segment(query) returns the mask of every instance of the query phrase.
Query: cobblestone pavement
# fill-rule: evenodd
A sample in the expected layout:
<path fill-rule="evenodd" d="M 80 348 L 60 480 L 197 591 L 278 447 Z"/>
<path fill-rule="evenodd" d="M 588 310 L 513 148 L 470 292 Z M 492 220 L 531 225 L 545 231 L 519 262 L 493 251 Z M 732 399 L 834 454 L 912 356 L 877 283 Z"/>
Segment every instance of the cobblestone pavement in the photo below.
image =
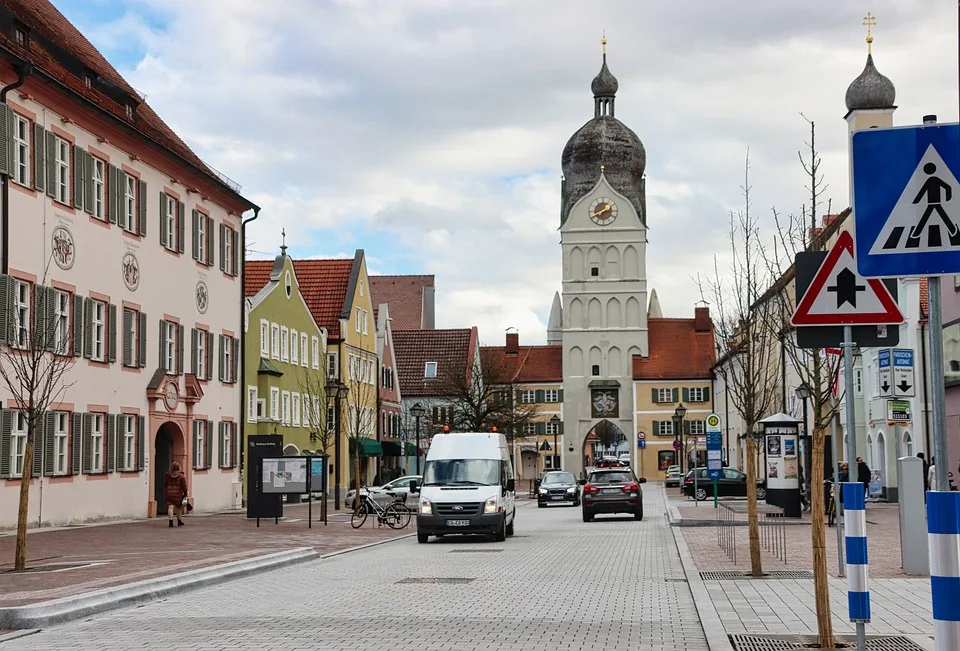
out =
<path fill-rule="evenodd" d="M 285 506 L 286 519 L 275 525 L 273 520 L 262 520 L 260 528 L 241 514 L 188 516 L 184 527 L 168 528 L 166 518 L 118 524 L 109 524 L 30 532 L 28 536 L 28 567 L 46 566 L 50 569 L 62 568 L 64 564 L 100 563 L 56 571 L 11 573 L 16 538 L 11 535 L 0 538 L 0 606 L 14 606 L 59 598 L 123 584 L 196 569 L 295 548 L 312 547 L 322 554 L 413 533 L 413 527 L 397 532 L 386 527 L 374 528 L 372 519 L 359 531 L 349 525 L 349 513 L 331 511 L 326 527 L 319 521 L 319 508 L 315 508 L 313 527 L 308 529 L 305 506 Z"/>
<path fill-rule="evenodd" d="M 599 519 L 592 523 L 582 523 L 579 509 L 519 507 L 516 536 L 502 543 L 479 539 L 444 538 L 422 546 L 410 538 L 324 560 L 301 564 L 203 589 L 138 608 L 113 612 L 0 645 L 0 649 L 47 650 L 54 648 L 107 651 L 115 649 L 245 649 L 292 651 L 299 649 L 382 649 L 401 650 L 562 649 L 673 651 L 705 651 L 707 647 L 670 528 L 666 524 L 662 490 L 650 490 L 645 497 L 647 517 L 644 521 Z M 411 578 L 468 578 L 468 584 L 398 583 Z"/>

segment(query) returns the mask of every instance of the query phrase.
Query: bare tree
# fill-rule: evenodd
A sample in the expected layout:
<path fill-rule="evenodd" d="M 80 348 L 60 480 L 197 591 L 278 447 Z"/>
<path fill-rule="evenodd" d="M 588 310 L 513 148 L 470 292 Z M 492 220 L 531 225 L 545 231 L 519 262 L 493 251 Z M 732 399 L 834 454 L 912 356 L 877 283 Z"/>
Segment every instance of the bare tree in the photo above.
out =
<path fill-rule="evenodd" d="M 707 292 L 716 304 L 715 325 L 722 360 L 725 356 L 728 361 L 718 366 L 717 371 L 723 379 L 732 405 L 743 421 L 743 432 L 739 439 L 746 438 L 747 449 L 746 460 L 749 540 L 752 575 L 762 577 L 757 500 L 757 459 L 754 434 L 760 420 L 770 413 L 776 401 L 778 378 L 778 361 L 774 347 L 769 346 L 774 334 L 770 329 L 775 323 L 770 319 L 756 317 L 757 304 L 764 310 L 761 299 L 771 284 L 757 219 L 751 210 L 750 159 L 748 150 L 744 166 L 744 182 L 741 188 L 744 204 L 743 208 L 729 215 L 730 264 L 724 274 L 715 255 L 713 277 L 706 280 Z"/>
<path fill-rule="evenodd" d="M 353 461 L 354 483 L 355 495 L 359 498 L 361 483 L 361 469 L 360 462 L 364 450 L 363 439 L 376 439 L 377 410 L 377 393 L 376 374 L 374 370 L 371 381 L 359 380 L 352 382 L 346 400 L 347 410 L 346 417 L 350 454 Z M 355 499 L 354 510 L 358 510 L 362 504 L 359 499 Z M 361 370 L 365 359 L 361 358 Z"/>
<path fill-rule="evenodd" d="M 335 432 L 335 425 L 329 422 L 327 415 L 327 409 L 328 403 L 326 385 L 328 380 L 323 370 L 314 370 L 307 367 L 301 367 L 296 381 L 302 396 L 309 396 L 309 400 L 302 410 L 304 418 L 309 418 L 309 438 L 325 456 L 324 463 L 325 474 L 329 473 L 330 448 L 334 440 Z M 321 518 L 325 520 L 327 515 L 327 500 L 324 499 L 321 506 Z M 323 494 L 327 494 L 326 476 L 324 479 Z"/>
<path fill-rule="evenodd" d="M 6 304 L 5 322 L 0 322 L 0 343 L 7 344 L 0 347 L 0 377 L 18 406 L 11 418 L 25 420 L 26 437 L 22 454 L 14 453 L 12 461 L 14 474 L 20 473 L 20 486 L 14 570 L 26 570 L 26 545 L 30 486 L 35 466 L 34 461 L 38 436 L 43 432 L 45 416 L 52 405 L 59 402 L 73 382 L 67 382 L 67 376 L 74 363 L 75 345 L 82 341 L 70 331 L 67 321 L 58 319 L 56 307 L 57 292 L 47 284 L 48 272 L 46 268 L 41 280 L 32 287 L 5 276 L 0 283 L 0 300 Z M 81 317 L 77 315 L 74 327 L 78 327 Z"/>

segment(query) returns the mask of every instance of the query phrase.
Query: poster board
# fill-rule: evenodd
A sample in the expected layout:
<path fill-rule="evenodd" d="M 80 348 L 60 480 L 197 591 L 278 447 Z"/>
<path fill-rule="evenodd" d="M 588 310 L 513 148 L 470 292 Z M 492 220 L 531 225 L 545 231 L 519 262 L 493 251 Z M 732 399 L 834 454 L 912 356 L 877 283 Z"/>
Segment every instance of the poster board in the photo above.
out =
<path fill-rule="evenodd" d="M 261 460 L 261 485 L 263 494 L 302 494 L 308 492 L 308 476 L 309 470 L 307 457 L 266 457 Z"/>

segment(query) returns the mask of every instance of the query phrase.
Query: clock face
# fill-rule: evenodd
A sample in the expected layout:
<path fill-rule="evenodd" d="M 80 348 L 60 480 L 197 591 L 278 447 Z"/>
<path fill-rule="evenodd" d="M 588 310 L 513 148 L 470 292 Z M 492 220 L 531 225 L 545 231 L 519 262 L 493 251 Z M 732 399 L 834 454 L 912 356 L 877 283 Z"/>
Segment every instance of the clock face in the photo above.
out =
<path fill-rule="evenodd" d="M 590 206 L 589 211 L 590 217 L 592 221 L 599 225 L 607 225 L 611 223 L 616 219 L 618 210 L 617 206 L 613 200 L 605 197 L 601 197 L 593 201 Z"/>

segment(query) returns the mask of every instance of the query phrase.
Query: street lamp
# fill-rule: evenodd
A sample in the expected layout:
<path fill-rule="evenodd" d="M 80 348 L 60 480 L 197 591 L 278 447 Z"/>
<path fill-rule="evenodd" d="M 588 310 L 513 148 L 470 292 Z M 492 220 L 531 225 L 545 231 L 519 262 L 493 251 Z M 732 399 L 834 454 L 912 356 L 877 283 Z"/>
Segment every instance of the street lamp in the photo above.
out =
<path fill-rule="evenodd" d="M 420 419 L 425 413 L 425 408 L 419 403 L 415 403 L 410 410 L 411 414 L 414 416 L 416 424 L 416 474 L 420 476 Z"/>
<path fill-rule="evenodd" d="M 334 494 L 335 502 L 335 510 L 340 510 L 341 479 L 341 401 L 347 397 L 349 387 L 337 379 L 331 379 L 325 387 L 328 398 L 334 398 L 335 414 L 335 452 L 334 474 L 335 488 Z"/>
<path fill-rule="evenodd" d="M 812 443 L 808 428 L 808 408 L 807 401 L 812 397 L 812 390 L 808 384 L 802 383 L 795 391 L 797 398 L 802 401 L 803 417 L 803 428 L 805 444 L 805 455 L 804 462 L 805 478 L 807 482 L 812 482 L 813 478 L 811 477 L 812 467 L 812 461 L 811 457 L 812 453 Z"/>
<path fill-rule="evenodd" d="M 553 451 L 554 455 L 553 468 L 555 470 L 559 470 L 560 462 L 560 458 L 558 444 L 558 436 L 560 420 L 559 416 L 555 415 L 551 417 L 550 422 L 553 426 L 554 434 L 554 447 Z"/>
<path fill-rule="evenodd" d="M 684 468 L 684 459 L 686 455 L 686 451 L 682 436 L 682 430 L 683 420 L 687 410 L 681 403 L 677 407 L 672 418 L 674 427 L 675 436 L 675 440 L 680 443 L 680 447 L 678 448 L 680 460 L 680 473 L 681 477 L 685 477 Z"/>

